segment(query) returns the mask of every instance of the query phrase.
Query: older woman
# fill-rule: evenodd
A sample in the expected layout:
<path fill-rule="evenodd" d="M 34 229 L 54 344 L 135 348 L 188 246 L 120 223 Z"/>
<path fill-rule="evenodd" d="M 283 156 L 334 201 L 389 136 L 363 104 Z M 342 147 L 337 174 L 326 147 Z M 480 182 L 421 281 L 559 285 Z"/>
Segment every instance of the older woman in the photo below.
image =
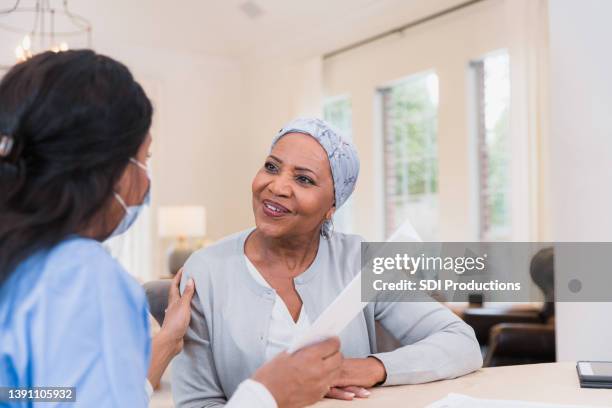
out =
<path fill-rule="evenodd" d="M 273 140 L 271 151 L 252 183 L 252 202 L 256 227 L 236 234 L 194 254 L 185 265 L 185 276 L 195 279 L 197 292 L 192 303 L 192 317 L 182 353 L 175 360 L 173 391 L 178 406 L 220 406 L 233 394 L 239 384 L 265 362 L 283 355 L 296 334 L 313 322 L 360 270 L 360 237 L 332 231 L 332 215 L 352 194 L 358 175 L 359 163 L 355 149 L 324 122 L 316 119 L 296 119 L 283 128 Z M 345 358 L 339 375 L 326 396 L 344 399 L 368 396 L 367 388 L 378 384 L 387 385 L 417 383 L 460 376 L 481 367 L 482 361 L 473 330 L 448 310 L 435 302 L 419 303 L 379 303 L 373 302 L 341 332 L 341 350 Z M 375 321 L 380 321 L 403 345 L 392 352 L 379 353 L 376 346 Z"/>

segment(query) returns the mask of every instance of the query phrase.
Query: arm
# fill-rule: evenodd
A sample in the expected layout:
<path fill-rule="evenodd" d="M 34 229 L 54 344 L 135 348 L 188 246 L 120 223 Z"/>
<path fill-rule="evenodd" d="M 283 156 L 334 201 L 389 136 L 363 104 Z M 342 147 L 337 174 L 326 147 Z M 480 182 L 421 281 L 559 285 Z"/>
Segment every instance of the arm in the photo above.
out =
<path fill-rule="evenodd" d="M 184 338 L 183 350 L 175 358 L 172 371 L 172 391 L 175 403 L 178 408 L 189 407 L 217 407 L 224 406 L 227 401 L 218 379 L 214 363 L 209 331 L 199 294 L 202 288 L 197 288 L 191 302 L 191 319 Z M 190 275 L 190 265 L 189 259 L 184 269 L 186 273 L 184 279 Z"/>
<path fill-rule="evenodd" d="M 202 402 L 190 401 L 191 406 L 205 407 L 248 408 L 304 407 L 311 405 L 321 399 L 328 390 L 337 376 L 342 363 L 342 356 L 340 352 L 340 342 L 336 337 L 302 349 L 293 354 L 281 353 L 259 368 L 250 379 L 243 381 L 228 402 L 224 399 L 213 400 L 209 399 Z"/>
<path fill-rule="evenodd" d="M 224 408 L 265 408 L 290 407 L 303 407 L 311 405 L 319 400 L 329 389 L 340 368 L 342 361 L 342 356 L 339 350 L 340 344 L 337 338 L 333 338 L 302 349 L 292 354 L 280 353 L 270 361 L 259 368 L 250 379 L 243 381 L 227 404 Z"/>
<path fill-rule="evenodd" d="M 241 383 L 232 397 L 225 406 L 225 408 L 242 408 L 246 407 L 255 408 L 277 408 L 277 404 L 274 398 L 268 389 L 260 383 L 251 379 L 247 379 Z"/>
<path fill-rule="evenodd" d="M 195 289 L 193 279 L 189 279 L 182 297 L 179 291 L 179 286 L 182 275 L 182 269 L 174 276 L 168 295 L 168 304 L 161 329 L 157 335 L 152 338 L 152 355 L 147 377 L 150 385 L 154 388 L 158 386 L 162 375 L 171 361 L 183 348 L 183 338 L 189 324 L 191 312 L 191 302 Z"/>
<path fill-rule="evenodd" d="M 161 331 L 151 339 L 151 361 L 147 375 L 147 380 L 152 390 L 158 387 L 163 374 L 174 357 L 180 352 L 181 346 L 172 338 L 165 333 Z"/>
<path fill-rule="evenodd" d="M 89 253 L 91 258 L 72 266 L 65 262 L 65 270 L 61 276 L 55 275 L 46 284 L 46 294 L 40 309 L 42 321 L 36 327 L 34 336 L 45 340 L 41 349 L 34 349 L 33 386 L 75 386 L 77 400 L 81 406 L 120 406 L 147 407 L 147 399 L 143 385 L 149 358 L 148 320 L 146 302 L 139 286 L 115 263 L 104 253 Z"/>
<path fill-rule="evenodd" d="M 258 369 L 251 378 L 242 382 L 228 401 L 218 379 L 213 357 L 209 331 L 200 294 L 207 293 L 203 289 L 206 284 L 198 279 L 198 287 L 192 301 L 192 310 L 191 321 L 185 337 L 183 350 L 175 359 L 173 365 L 173 395 L 177 407 L 213 407 L 240 408 L 244 407 L 255 408 L 302 407 L 312 404 L 321 398 L 329 388 L 337 375 L 342 361 L 339 339 L 333 339 L 308 347 L 293 354 L 281 353 Z M 190 273 L 190 261 L 185 266 L 186 275 Z"/>
<path fill-rule="evenodd" d="M 181 268 L 173 279 L 168 296 L 168 305 L 161 330 L 152 340 L 152 355 L 148 373 L 148 377 L 145 388 L 150 399 L 153 391 L 153 386 L 157 387 L 161 377 L 171 361 L 183 349 L 183 338 L 189 325 L 191 314 L 191 301 L 196 288 L 192 278 L 188 280 L 182 297 L 179 290 L 183 270 Z M 245 380 L 239 387 L 227 405 L 227 408 L 250 406 L 264 408 L 277 408 L 275 399 L 263 385 L 252 380 Z"/>
<path fill-rule="evenodd" d="M 383 363 L 386 373 L 386 379 L 383 385 L 412 384 L 454 378 L 472 372 L 482 366 L 482 357 L 473 329 L 442 305 L 432 300 L 428 302 L 379 302 L 375 304 L 375 318 L 399 340 L 403 346 L 391 352 L 374 354 L 375 358 Z"/>
<path fill-rule="evenodd" d="M 193 307 L 191 323 L 186 335 L 182 354 L 178 355 L 173 367 L 173 393 L 175 401 L 177 407 L 210 407 L 241 408 L 245 407 L 258 408 L 277 408 L 276 401 L 268 389 L 260 382 L 248 379 L 241 383 L 230 400 L 228 402 L 216 376 L 210 343 L 210 339 L 203 311 L 199 302 L 199 297 L 197 293 L 192 302 L 199 304 Z"/>
<path fill-rule="evenodd" d="M 473 330 L 451 312 L 436 302 L 375 302 L 375 318 L 399 340 L 402 346 L 391 352 L 375 354 L 366 358 L 345 359 L 339 378 L 334 385 L 340 387 L 352 386 L 369 387 L 379 384 L 388 385 L 413 384 L 458 377 L 482 367 L 482 357 Z"/>

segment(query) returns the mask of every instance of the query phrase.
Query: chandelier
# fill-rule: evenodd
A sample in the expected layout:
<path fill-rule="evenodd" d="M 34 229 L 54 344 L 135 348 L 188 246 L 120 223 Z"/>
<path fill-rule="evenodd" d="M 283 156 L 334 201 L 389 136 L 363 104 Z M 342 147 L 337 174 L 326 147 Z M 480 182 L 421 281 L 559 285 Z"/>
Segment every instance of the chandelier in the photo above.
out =
<path fill-rule="evenodd" d="M 21 62 L 31 58 L 34 54 L 45 51 L 59 52 L 68 50 L 72 45 L 81 48 L 91 48 L 92 36 L 92 25 L 87 19 L 70 11 L 67 0 L 63 0 L 58 8 L 52 4 L 52 0 L 44 0 L 28 1 L 17 0 L 7 9 L 0 9 L 0 38 L 14 37 L 12 60 L 0 61 L 0 68 L 7 69 L 16 62 Z M 4 44 L 3 40 L 0 44 Z"/>

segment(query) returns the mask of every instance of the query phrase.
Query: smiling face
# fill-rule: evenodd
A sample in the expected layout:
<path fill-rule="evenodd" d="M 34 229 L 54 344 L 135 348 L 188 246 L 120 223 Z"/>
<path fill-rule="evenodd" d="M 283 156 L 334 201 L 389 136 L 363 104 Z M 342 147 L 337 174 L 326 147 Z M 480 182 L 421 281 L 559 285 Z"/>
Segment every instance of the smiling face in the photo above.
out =
<path fill-rule="evenodd" d="M 289 133 L 278 140 L 264 164 L 255 177 L 252 184 L 253 210 L 257 229 L 266 236 L 278 238 L 299 236 L 308 234 L 319 233 L 322 223 L 334 213 L 334 186 L 330 166 L 326 152 L 320 144 L 311 136 L 299 133 Z"/>

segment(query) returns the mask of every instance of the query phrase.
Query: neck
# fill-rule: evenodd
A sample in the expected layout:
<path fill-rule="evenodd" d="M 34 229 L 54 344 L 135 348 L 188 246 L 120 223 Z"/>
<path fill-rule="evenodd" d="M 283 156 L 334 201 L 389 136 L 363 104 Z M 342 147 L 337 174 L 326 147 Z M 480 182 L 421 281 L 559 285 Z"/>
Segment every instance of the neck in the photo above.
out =
<path fill-rule="evenodd" d="M 118 203 L 114 202 L 109 206 L 105 206 L 101 209 L 93 216 L 91 221 L 80 228 L 75 232 L 80 236 L 93 239 L 101 242 L 107 239 L 119 222 L 125 211 L 119 205 Z"/>
<path fill-rule="evenodd" d="M 318 229 L 310 233 L 296 236 L 276 237 L 270 237 L 263 234 L 257 228 L 248 239 L 245 248 L 250 259 L 257 264 L 271 265 L 275 264 L 279 264 L 283 266 L 282 273 L 289 277 L 294 277 L 300 274 L 309 267 L 316 257 L 320 240 L 320 233 Z"/>

